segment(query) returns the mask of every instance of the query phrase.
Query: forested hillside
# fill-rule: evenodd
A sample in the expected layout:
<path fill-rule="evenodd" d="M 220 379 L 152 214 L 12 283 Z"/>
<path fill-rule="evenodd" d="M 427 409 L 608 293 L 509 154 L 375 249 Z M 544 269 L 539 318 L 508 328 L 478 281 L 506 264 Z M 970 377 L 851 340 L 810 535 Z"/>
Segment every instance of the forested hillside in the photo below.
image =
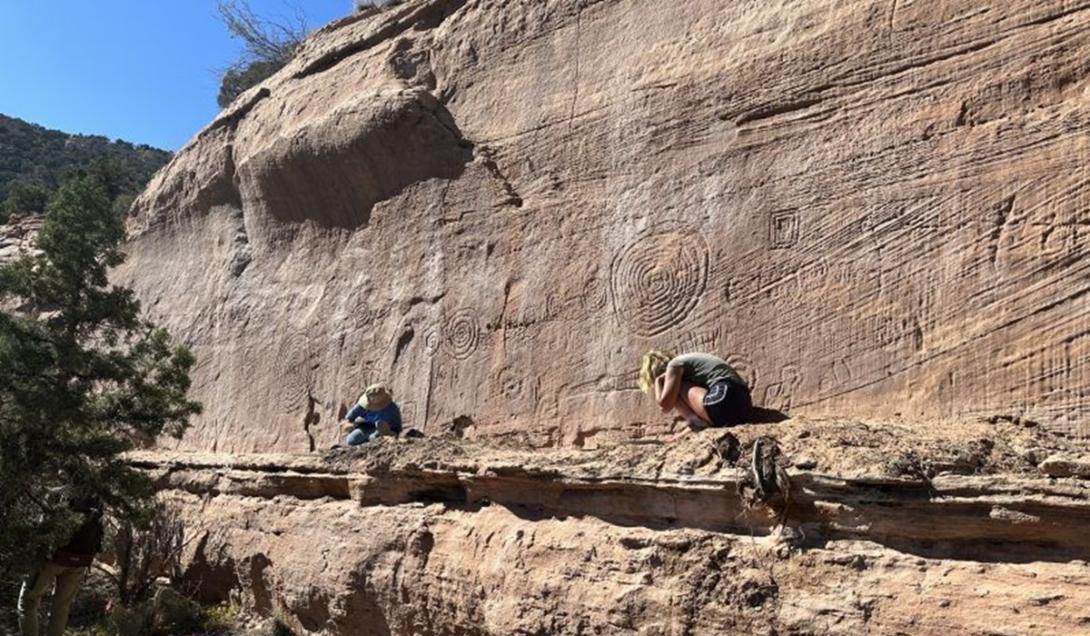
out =
<path fill-rule="evenodd" d="M 27 213 L 35 213 L 42 193 L 51 192 L 64 176 L 78 170 L 108 171 L 118 194 L 134 194 L 141 190 L 153 174 L 170 159 L 171 153 L 145 145 L 136 145 L 123 141 L 113 141 L 101 136 L 73 135 L 49 129 L 0 114 L 0 210 Z M 20 205 L 6 204 L 9 196 L 22 198 L 27 203 Z"/>

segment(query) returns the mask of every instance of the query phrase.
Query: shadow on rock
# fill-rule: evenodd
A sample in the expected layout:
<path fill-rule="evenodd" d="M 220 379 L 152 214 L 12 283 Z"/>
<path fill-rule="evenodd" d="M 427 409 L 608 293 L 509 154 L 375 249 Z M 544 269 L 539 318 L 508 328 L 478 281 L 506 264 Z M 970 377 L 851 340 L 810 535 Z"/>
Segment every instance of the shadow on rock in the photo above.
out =
<path fill-rule="evenodd" d="M 757 423 L 761 424 L 768 423 L 779 423 L 790 419 L 788 415 L 779 410 L 760 407 L 753 407 L 751 411 L 751 415 L 749 419 L 749 423 Z"/>

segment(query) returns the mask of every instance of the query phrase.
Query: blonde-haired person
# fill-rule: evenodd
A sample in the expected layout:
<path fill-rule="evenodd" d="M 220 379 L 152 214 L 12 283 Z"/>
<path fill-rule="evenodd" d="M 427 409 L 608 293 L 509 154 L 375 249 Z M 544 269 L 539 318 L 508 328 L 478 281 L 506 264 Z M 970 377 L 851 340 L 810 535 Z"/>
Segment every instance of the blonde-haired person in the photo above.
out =
<path fill-rule="evenodd" d="M 355 446 L 375 439 L 380 436 L 400 434 L 402 427 L 402 420 L 399 408 L 394 402 L 389 388 L 381 384 L 373 384 L 366 389 L 352 409 L 346 414 L 344 430 L 347 435 L 344 443 L 349 446 Z"/>
<path fill-rule="evenodd" d="M 746 421 L 752 410 L 750 390 L 746 383 L 726 361 L 708 353 L 688 353 L 676 356 L 668 352 L 653 350 L 646 353 L 641 359 L 639 383 L 642 390 L 652 396 L 665 414 L 674 411 L 687 420 L 693 428 L 731 426 Z"/>

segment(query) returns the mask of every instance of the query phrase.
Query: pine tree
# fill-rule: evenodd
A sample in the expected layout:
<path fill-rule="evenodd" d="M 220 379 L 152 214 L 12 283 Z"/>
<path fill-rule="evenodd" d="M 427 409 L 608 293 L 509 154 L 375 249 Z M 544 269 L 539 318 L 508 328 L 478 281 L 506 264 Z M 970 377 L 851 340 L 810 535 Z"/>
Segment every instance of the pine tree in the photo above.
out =
<path fill-rule="evenodd" d="M 121 454 L 140 442 L 165 434 L 180 437 L 200 405 L 186 398 L 193 358 L 186 348 L 174 345 L 167 333 L 143 318 L 132 290 L 110 285 L 107 271 L 123 262 L 124 219 L 114 210 L 102 184 L 87 176 L 68 180 L 53 197 L 36 245 L 39 251 L 0 268 L 0 520 L 0 571 L 24 570 L 63 542 L 75 521 L 66 506 L 67 496 L 96 496 L 119 518 L 138 519 L 148 511 L 153 493 L 148 477 L 125 463 Z"/>

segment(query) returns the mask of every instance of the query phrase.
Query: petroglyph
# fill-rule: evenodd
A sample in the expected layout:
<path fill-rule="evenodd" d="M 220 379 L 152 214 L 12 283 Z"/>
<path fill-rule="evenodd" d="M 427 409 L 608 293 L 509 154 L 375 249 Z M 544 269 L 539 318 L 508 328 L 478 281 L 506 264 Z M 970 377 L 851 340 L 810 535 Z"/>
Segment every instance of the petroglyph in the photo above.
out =
<path fill-rule="evenodd" d="M 781 371 L 779 381 L 769 385 L 764 392 L 763 406 L 789 412 L 802 380 L 799 369 L 794 365 L 787 365 Z"/>
<path fill-rule="evenodd" d="M 849 361 L 845 358 L 835 360 L 831 368 L 832 377 L 836 385 L 841 386 L 845 386 L 849 385 L 854 376 Z"/>
<path fill-rule="evenodd" d="M 582 289 L 580 300 L 582 306 L 585 311 L 591 314 L 597 313 L 603 309 L 608 302 L 608 295 L 606 287 L 597 276 L 597 273 L 587 277 Z"/>
<path fill-rule="evenodd" d="M 719 353 L 720 331 L 717 329 L 709 331 L 689 333 L 679 338 L 676 344 L 672 348 L 676 353 L 695 352 Z"/>
<path fill-rule="evenodd" d="M 573 439 L 572 427 L 597 435 L 654 434 L 669 425 L 629 378 L 646 348 L 710 350 L 728 358 L 755 387 L 754 398 L 807 415 L 967 417 L 1010 412 L 1075 435 L 1089 422 L 1090 194 L 1088 93 L 1090 12 L 1072 2 L 1019 0 L 970 9 L 957 2 L 836 3 L 826 0 L 776 5 L 688 0 L 683 10 L 658 12 L 653 23 L 631 19 L 632 4 L 611 0 L 563 10 L 539 10 L 542 3 L 468 3 L 440 28 L 400 31 L 394 51 L 428 52 L 428 66 L 442 72 L 434 88 L 405 84 L 384 54 L 357 56 L 317 77 L 266 79 L 270 94 L 232 124 L 183 148 L 132 209 L 127 261 L 115 274 L 197 355 L 193 395 L 206 406 L 181 444 L 196 449 L 307 450 L 297 427 L 307 408 L 307 387 L 323 405 L 359 388 L 364 362 L 391 376 L 400 399 L 415 401 L 423 420 L 490 412 L 476 430 L 483 436 L 517 426 L 539 440 Z M 522 367 L 542 395 L 534 418 L 530 398 L 511 400 L 512 412 L 497 409 L 496 369 Z M 350 44 L 359 24 L 316 34 L 303 59 Z M 240 209 L 251 259 L 240 277 L 228 274 L 237 255 Z M 365 224 L 332 222 L 328 210 L 373 210 Z M 210 202 L 241 198 L 231 215 L 210 210 Z M 523 206 L 501 205 L 504 194 L 517 193 Z M 609 50 L 610 65 L 589 58 Z M 746 55 L 722 55 L 743 43 Z M 579 98 L 571 96 L 577 63 Z"/>
<path fill-rule="evenodd" d="M 568 299 L 560 292 L 553 291 L 546 296 L 545 307 L 546 318 L 554 320 L 561 318 L 564 314 L 566 309 L 569 305 Z"/>
<path fill-rule="evenodd" d="M 477 349 L 480 338 L 480 327 L 476 313 L 468 309 L 462 309 L 457 311 L 446 320 L 444 330 L 445 345 L 452 356 L 458 359 L 466 359 L 472 356 Z"/>
<path fill-rule="evenodd" d="M 401 401 L 396 393 L 394 397 L 397 401 L 402 418 L 403 429 L 414 428 L 423 429 L 424 423 L 418 417 L 417 403 L 413 400 L 409 400 Z"/>
<path fill-rule="evenodd" d="M 760 379 L 756 367 L 748 356 L 742 353 L 734 352 L 726 356 L 725 360 L 742 378 L 747 384 L 755 395 L 758 388 Z"/>
<path fill-rule="evenodd" d="M 284 413 L 300 413 L 306 411 L 310 403 L 311 392 L 314 382 L 314 371 L 311 359 L 311 349 L 308 338 L 302 332 L 294 332 L 283 341 L 278 360 L 277 374 L 280 384 L 276 393 Z"/>
<path fill-rule="evenodd" d="M 539 378 L 526 374 L 523 367 L 504 366 L 492 375 L 491 382 L 494 405 L 499 407 L 506 415 L 531 414 L 537 411 L 539 404 L 541 388 Z"/>
<path fill-rule="evenodd" d="M 705 241 L 695 234 L 676 232 L 668 232 L 644 237 L 630 244 L 617 255 L 613 262 L 611 282 L 615 313 L 619 321 L 635 334 L 643 336 L 659 335 L 684 322 L 700 300 L 707 284 L 709 251 Z"/>
<path fill-rule="evenodd" d="M 443 334 L 441 328 L 437 327 L 432 327 L 427 332 L 423 341 L 427 353 L 434 355 L 439 351 L 443 343 Z"/>
<path fill-rule="evenodd" d="M 498 391 L 498 395 L 509 401 L 516 401 L 524 398 L 524 392 L 528 379 L 521 374 L 517 370 L 510 367 L 504 367 L 496 374 L 494 384 Z"/>
<path fill-rule="evenodd" d="M 799 242 L 799 220 L 797 210 L 782 210 L 769 215 L 769 244 L 774 249 L 783 249 L 793 247 Z"/>

